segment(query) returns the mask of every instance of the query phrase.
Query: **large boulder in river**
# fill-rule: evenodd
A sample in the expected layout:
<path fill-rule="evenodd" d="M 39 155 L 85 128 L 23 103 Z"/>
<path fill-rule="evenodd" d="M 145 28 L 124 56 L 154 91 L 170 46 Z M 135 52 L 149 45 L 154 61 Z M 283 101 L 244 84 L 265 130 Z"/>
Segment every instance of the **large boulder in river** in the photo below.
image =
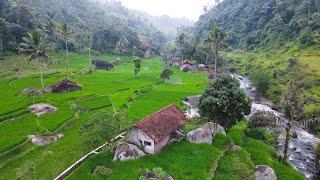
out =
<path fill-rule="evenodd" d="M 81 85 L 69 80 L 65 79 L 63 80 L 62 80 L 58 82 L 50 87 L 52 93 L 56 93 L 69 92 L 83 89 Z"/>
<path fill-rule="evenodd" d="M 113 160 L 115 161 L 119 160 L 120 161 L 124 161 L 136 159 L 140 157 L 145 156 L 145 153 L 136 146 L 135 145 L 123 142 L 120 142 L 117 147 L 115 153 Z"/>
<path fill-rule="evenodd" d="M 198 128 L 189 132 L 187 135 L 187 138 L 190 142 L 195 143 L 203 143 L 212 144 L 213 139 L 216 134 L 219 133 L 226 134 L 224 128 L 218 124 L 210 122 L 209 122 Z"/>
<path fill-rule="evenodd" d="M 264 165 L 259 165 L 255 166 L 255 174 L 256 180 L 277 180 L 277 179 L 276 175 L 274 171 L 271 167 Z"/>

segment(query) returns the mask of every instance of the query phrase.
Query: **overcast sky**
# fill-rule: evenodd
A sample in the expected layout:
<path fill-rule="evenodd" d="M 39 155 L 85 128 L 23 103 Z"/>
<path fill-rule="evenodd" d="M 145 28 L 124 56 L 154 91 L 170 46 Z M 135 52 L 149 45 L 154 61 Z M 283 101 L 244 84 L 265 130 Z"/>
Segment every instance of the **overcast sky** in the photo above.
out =
<path fill-rule="evenodd" d="M 203 12 L 203 8 L 204 6 L 209 4 L 213 4 L 214 0 L 120 0 L 123 4 L 124 5 L 129 8 L 143 11 L 155 16 L 168 15 L 172 17 L 186 17 L 190 19 L 191 20 L 196 21 L 198 18 Z"/>

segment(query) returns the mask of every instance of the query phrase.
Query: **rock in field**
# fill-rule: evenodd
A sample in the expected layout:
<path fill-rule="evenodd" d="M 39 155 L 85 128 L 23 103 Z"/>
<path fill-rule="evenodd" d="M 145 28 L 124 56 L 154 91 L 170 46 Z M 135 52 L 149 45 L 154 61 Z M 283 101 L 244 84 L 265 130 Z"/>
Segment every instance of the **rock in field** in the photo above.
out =
<path fill-rule="evenodd" d="M 256 166 L 255 167 L 255 174 L 256 180 L 277 180 L 277 178 L 273 169 L 268 166 L 264 165 L 258 165 Z"/>
<path fill-rule="evenodd" d="M 116 161 L 118 160 L 123 161 L 131 160 L 136 159 L 145 155 L 145 153 L 136 146 L 135 145 L 123 142 L 120 142 L 117 147 L 115 153 L 113 160 Z"/>
<path fill-rule="evenodd" d="M 195 143 L 203 143 L 212 144 L 213 139 L 216 134 L 219 133 L 226 134 L 224 128 L 218 124 L 210 122 L 209 122 L 198 128 L 189 132 L 187 135 L 187 138 L 190 142 Z"/>
<path fill-rule="evenodd" d="M 39 104 L 34 104 L 30 106 L 29 107 L 29 108 L 31 111 L 32 112 L 38 116 L 39 116 L 49 113 L 57 111 L 58 108 L 55 107 L 47 103 L 37 103 Z"/>
<path fill-rule="evenodd" d="M 28 137 L 31 141 L 34 144 L 40 146 L 44 145 L 49 144 L 56 141 L 60 138 L 63 137 L 63 134 L 55 134 L 57 135 L 49 136 L 41 136 L 29 135 Z"/>

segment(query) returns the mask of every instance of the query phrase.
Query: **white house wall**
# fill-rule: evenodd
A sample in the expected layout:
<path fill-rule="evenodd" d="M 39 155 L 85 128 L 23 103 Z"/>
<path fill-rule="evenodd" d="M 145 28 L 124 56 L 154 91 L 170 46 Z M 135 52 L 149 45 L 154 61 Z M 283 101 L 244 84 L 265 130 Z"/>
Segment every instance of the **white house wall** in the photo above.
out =
<path fill-rule="evenodd" d="M 142 130 L 135 128 L 134 127 L 131 131 L 130 136 L 130 142 L 140 147 L 141 148 L 147 153 L 151 154 L 155 154 L 155 145 L 154 140 L 148 137 Z M 143 144 L 145 140 L 151 143 L 151 146 L 146 145 L 142 144 L 141 144 L 139 140 L 141 140 Z"/>
<path fill-rule="evenodd" d="M 160 151 L 166 144 L 167 146 L 167 144 L 170 139 L 170 135 L 166 137 L 161 141 L 155 144 L 155 147 L 154 152 L 156 153 Z"/>

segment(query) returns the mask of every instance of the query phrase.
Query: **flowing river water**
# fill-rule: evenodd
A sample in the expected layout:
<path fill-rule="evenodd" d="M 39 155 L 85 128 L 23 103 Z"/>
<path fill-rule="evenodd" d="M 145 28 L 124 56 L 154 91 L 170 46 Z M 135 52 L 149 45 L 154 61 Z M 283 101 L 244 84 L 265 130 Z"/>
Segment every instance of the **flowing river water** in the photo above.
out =
<path fill-rule="evenodd" d="M 294 123 L 291 130 L 296 136 L 292 138 L 289 143 L 289 163 L 297 170 L 305 175 L 307 179 L 320 179 L 320 177 L 316 176 L 315 161 L 316 157 L 314 153 L 314 149 L 317 142 L 320 142 L 320 139 L 308 132 L 309 131 L 297 123 Z M 255 87 L 254 87 L 249 79 L 241 76 L 237 74 L 230 75 L 236 78 L 240 82 L 241 86 L 245 91 L 251 98 L 253 102 L 252 105 L 251 115 L 259 111 L 268 111 L 272 112 L 277 116 L 285 121 L 286 121 L 284 114 L 272 108 L 272 103 L 266 100 L 262 100 L 258 98 L 258 94 Z M 280 134 L 277 140 L 277 148 L 284 151 L 285 131 L 285 124 L 280 124 L 276 129 Z"/>

